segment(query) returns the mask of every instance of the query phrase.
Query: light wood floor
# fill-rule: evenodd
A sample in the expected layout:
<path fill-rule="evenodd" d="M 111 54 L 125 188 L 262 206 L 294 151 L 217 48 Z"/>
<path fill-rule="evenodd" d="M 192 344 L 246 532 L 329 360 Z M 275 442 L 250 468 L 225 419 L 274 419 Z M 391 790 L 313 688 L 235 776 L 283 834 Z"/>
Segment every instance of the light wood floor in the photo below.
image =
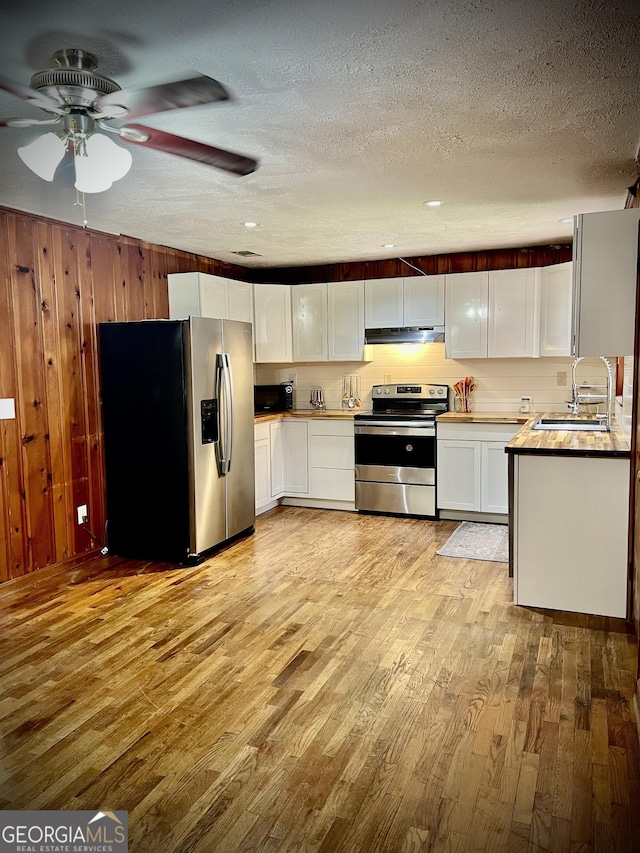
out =
<path fill-rule="evenodd" d="M 181 569 L 103 558 L 72 571 L 1 588 L 0 808 L 126 809 L 129 813 L 130 850 L 163 853 L 260 851 L 500 853 L 640 851 L 640 753 L 631 707 L 637 646 L 621 621 L 513 607 L 506 564 L 457 560 L 434 555 L 457 525 L 280 507 L 257 520 L 256 534 L 196 568 Z"/>

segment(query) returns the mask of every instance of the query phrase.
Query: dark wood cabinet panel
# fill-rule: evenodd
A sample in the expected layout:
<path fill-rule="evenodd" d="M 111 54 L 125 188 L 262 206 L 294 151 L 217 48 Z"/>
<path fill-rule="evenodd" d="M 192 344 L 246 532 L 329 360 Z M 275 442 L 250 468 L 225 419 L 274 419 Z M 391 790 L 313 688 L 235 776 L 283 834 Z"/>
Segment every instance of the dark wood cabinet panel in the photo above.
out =
<path fill-rule="evenodd" d="M 250 270 L 247 280 L 265 283 L 306 283 L 386 278 L 409 276 L 419 274 L 412 266 L 428 275 L 477 271 L 534 267 L 566 262 L 572 259 L 572 244 L 557 244 L 559 245 L 475 251 L 407 258 L 408 264 L 397 258 L 356 263 L 341 263 L 316 266 Z"/>

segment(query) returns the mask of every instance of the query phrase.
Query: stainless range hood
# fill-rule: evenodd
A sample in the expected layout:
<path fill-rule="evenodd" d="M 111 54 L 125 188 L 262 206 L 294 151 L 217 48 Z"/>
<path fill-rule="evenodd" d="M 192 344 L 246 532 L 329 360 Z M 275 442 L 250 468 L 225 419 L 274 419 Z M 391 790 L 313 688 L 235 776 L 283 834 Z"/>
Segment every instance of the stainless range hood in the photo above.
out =
<path fill-rule="evenodd" d="M 428 327 L 406 327 L 384 328 L 373 328 L 365 329 L 365 344 L 399 344 L 406 343 L 417 344 L 444 342 L 444 326 L 432 326 Z"/>

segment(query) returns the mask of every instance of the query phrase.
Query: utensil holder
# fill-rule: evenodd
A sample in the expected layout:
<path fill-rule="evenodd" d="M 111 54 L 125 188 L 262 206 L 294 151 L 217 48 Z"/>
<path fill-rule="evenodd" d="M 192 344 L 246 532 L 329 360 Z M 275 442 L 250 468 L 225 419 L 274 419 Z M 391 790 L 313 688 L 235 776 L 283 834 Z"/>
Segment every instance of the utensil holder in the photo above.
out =
<path fill-rule="evenodd" d="M 342 384 L 342 408 L 349 409 L 359 408 L 361 404 L 360 381 L 360 376 L 357 374 L 344 374 Z"/>
<path fill-rule="evenodd" d="M 472 401 L 470 397 L 464 398 L 456 398 L 455 403 L 455 411 L 462 413 L 471 413 L 473 410 L 473 405 Z"/>

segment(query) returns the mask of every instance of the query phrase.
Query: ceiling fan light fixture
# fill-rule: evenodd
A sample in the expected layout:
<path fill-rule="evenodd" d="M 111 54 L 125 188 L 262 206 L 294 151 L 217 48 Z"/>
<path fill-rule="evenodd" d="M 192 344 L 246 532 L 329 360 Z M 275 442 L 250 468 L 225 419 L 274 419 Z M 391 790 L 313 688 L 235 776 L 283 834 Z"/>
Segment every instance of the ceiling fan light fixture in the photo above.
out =
<path fill-rule="evenodd" d="M 66 151 L 66 142 L 53 132 L 48 132 L 27 145 L 17 148 L 17 154 L 29 169 L 41 178 L 50 182 L 52 182 L 57 168 L 63 158 Z"/>
<path fill-rule="evenodd" d="M 89 193 L 103 192 L 111 187 L 114 181 L 119 180 L 127 174 L 132 164 L 132 157 L 129 151 L 119 146 L 106 136 L 96 133 L 87 138 L 84 146 L 76 146 L 74 161 L 76 177 L 75 186 L 80 192 Z"/>

